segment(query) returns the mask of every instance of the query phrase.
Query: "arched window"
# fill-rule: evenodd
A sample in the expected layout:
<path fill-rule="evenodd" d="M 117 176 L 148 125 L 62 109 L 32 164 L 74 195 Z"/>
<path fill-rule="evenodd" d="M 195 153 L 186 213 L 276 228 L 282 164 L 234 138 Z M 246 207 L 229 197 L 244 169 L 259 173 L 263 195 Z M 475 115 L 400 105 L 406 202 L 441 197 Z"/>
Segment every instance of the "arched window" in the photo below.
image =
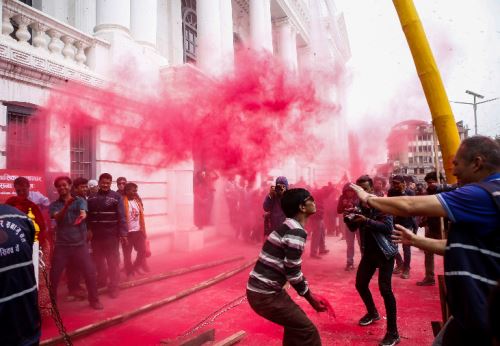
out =
<path fill-rule="evenodd" d="M 189 63 L 196 63 L 197 31 L 196 0 L 182 0 L 183 38 L 184 62 Z"/>

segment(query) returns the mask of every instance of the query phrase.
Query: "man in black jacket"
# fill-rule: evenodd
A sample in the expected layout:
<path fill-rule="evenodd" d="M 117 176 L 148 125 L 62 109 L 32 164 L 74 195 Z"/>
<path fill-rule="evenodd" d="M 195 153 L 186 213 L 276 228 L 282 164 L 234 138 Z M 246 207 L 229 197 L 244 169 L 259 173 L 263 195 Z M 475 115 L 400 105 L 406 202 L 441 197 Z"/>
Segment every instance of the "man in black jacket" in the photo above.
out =
<path fill-rule="evenodd" d="M 356 279 L 356 288 L 360 295 L 367 309 L 367 314 L 360 319 L 359 325 L 363 326 L 367 326 L 380 319 L 380 316 L 377 310 L 369 288 L 369 283 L 378 267 L 379 273 L 378 281 L 380 292 L 383 298 L 387 316 L 387 333 L 379 345 L 390 346 L 394 345 L 400 341 L 396 320 L 396 302 L 391 285 L 392 275 L 394 264 L 394 257 L 397 252 L 397 246 L 392 242 L 391 237 L 393 229 L 393 223 L 392 216 L 382 213 L 364 204 L 360 204 L 361 213 L 345 214 L 345 220 L 349 220 L 352 229 L 359 227 L 361 236 L 362 256 L 357 272 Z M 373 181 L 367 174 L 357 179 L 356 184 L 369 193 L 373 193 Z"/>
<path fill-rule="evenodd" d="M 119 270 L 119 242 L 126 243 L 128 230 L 122 199 L 119 193 L 111 190 L 112 176 L 107 173 L 102 173 L 99 178 L 99 189 L 98 193 L 89 197 L 88 202 L 88 212 L 87 225 L 91 234 L 93 254 L 97 269 L 97 276 L 98 286 L 105 286 L 107 281 L 110 297 L 114 298 L 118 297 Z"/>

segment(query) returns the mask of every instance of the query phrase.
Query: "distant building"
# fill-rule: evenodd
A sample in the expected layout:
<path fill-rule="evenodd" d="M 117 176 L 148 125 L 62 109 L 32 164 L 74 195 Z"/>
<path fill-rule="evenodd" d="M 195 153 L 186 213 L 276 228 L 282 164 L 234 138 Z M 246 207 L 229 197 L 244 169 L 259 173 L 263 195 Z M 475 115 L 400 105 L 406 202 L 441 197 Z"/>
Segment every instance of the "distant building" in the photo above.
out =
<path fill-rule="evenodd" d="M 397 124 L 393 127 L 387 139 L 388 155 L 387 163 L 377 166 L 378 174 L 388 176 L 393 173 L 402 174 L 406 174 L 416 176 L 419 181 L 423 181 L 425 174 L 435 170 L 435 153 L 433 135 L 433 125 L 424 121 L 416 120 L 409 120 Z M 468 128 L 464 126 L 463 121 L 458 121 L 457 126 L 461 140 L 468 137 Z M 440 171 L 444 174 L 442 158 L 439 144 L 437 149 Z"/>

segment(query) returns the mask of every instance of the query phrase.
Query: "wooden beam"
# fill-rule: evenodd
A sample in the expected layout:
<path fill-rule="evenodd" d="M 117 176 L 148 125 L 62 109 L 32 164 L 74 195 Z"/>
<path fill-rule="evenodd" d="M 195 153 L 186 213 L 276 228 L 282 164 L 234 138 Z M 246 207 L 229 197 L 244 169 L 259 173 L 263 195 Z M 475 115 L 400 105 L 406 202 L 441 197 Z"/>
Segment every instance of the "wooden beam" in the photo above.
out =
<path fill-rule="evenodd" d="M 209 329 L 209 330 L 194 336 L 185 339 L 181 341 L 176 339 L 172 340 L 161 340 L 159 344 L 164 345 L 193 346 L 200 346 L 209 341 L 215 341 L 215 329 Z"/>
<path fill-rule="evenodd" d="M 86 326 L 77 329 L 68 333 L 71 339 L 75 339 L 87 335 L 91 334 L 114 325 L 119 324 L 136 316 L 153 310 L 178 300 L 203 289 L 211 286 L 228 278 L 237 274 L 250 266 L 254 265 L 257 259 L 255 258 L 238 266 L 231 270 L 222 273 L 214 277 L 182 291 L 176 294 L 146 305 L 140 307 L 134 310 L 108 318 L 104 320 L 90 324 Z M 60 335 L 59 336 L 44 340 L 39 344 L 43 346 L 54 345 L 63 342 L 63 339 Z"/>
<path fill-rule="evenodd" d="M 219 342 L 216 343 L 212 346 L 230 346 L 235 344 L 242 340 L 246 335 L 246 332 L 244 331 L 240 331 L 236 333 Z"/>

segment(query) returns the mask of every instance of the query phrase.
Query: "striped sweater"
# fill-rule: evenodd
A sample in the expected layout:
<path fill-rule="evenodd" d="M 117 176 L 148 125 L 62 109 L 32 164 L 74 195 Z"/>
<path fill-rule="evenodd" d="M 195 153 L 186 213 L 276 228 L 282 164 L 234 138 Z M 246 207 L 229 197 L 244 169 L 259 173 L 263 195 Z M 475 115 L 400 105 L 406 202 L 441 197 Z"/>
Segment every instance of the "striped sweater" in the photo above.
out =
<path fill-rule="evenodd" d="M 301 267 L 302 261 L 301 257 L 304 250 L 307 234 L 299 222 L 293 219 L 287 218 L 283 224 L 276 230 L 271 233 L 264 244 L 259 256 L 259 258 L 253 270 L 250 274 L 247 289 L 254 292 L 265 294 L 272 294 L 281 292 L 287 281 L 292 285 L 299 295 L 304 296 L 308 290 L 308 284 L 302 272 Z"/>

